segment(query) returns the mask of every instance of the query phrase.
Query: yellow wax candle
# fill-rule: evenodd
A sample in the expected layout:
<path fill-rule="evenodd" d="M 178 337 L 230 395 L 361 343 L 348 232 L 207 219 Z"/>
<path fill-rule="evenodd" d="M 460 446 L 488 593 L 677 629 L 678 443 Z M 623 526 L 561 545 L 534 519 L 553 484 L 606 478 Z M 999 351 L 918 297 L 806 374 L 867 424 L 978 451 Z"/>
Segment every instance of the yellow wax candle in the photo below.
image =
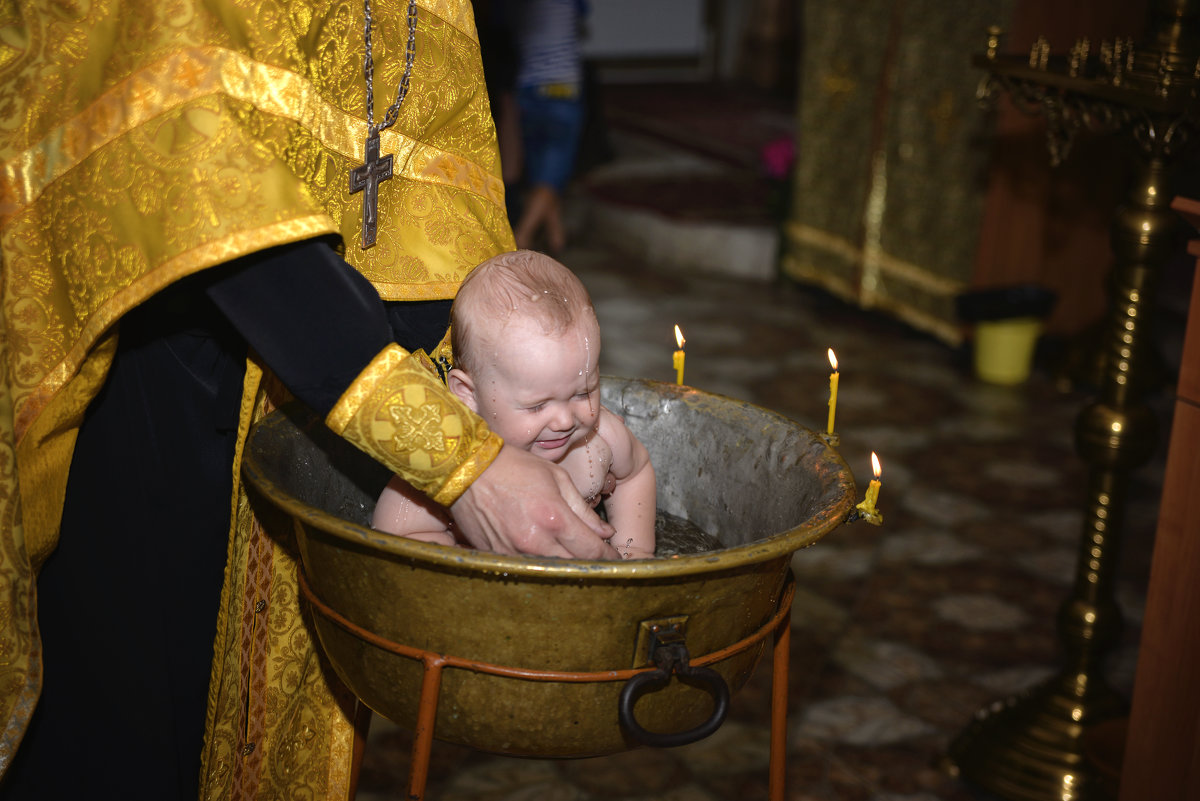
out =
<path fill-rule="evenodd" d="M 869 483 L 865 496 L 863 504 L 866 512 L 872 512 L 876 510 L 876 505 L 881 482 L 876 479 L 872 479 Z"/>
<path fill-rule="evenodd" d="M 829 379 L 830 392 L 828 406 L 827 434 L 834 435 L 834 424 L 839 380 L 838 363 L 834 352 L 831 347 L 828 351 L 828 357 L 833 370 Z"/>
<path fill-rule="evenodd" d="M 864 501 L 857 505 L 858 509 L 868 516 L 876 513 L 876 506 L 881 485 L 881 466 L 878 458 L 875 452 L 872 452 L 871 456 L 874 478 L 869 483 L 865 495 Z"/>
<path fill-rule="evenodd" d="M 676 371 L 677 377 L 677 384 L 682 386 L 684 377 L 685 357 L 684 346 L 685 340 L 682 334 L 680 327 L 676 324 L 674 328 L 678 348 L 673 355 L 673 366 Z"/>

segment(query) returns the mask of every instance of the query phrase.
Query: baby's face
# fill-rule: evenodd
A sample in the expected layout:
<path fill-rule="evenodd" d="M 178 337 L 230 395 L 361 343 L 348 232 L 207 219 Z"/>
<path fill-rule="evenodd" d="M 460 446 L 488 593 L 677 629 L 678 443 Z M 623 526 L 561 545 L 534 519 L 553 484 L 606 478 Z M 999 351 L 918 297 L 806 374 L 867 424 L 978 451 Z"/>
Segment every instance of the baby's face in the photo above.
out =
<path fill-rule="evenodd" d="M 559 461 L 572 446 L 590 435 L 596 427 L 600 411 L 598 361 L 599 357 L 599 330 L 593 318 L 557 336 L 544 335 L 538 324 L 527 320 L 511 321 L 488 356 L 491 365 L 476 381 L 474 389 L 478 411 L 492 429 L 508 443 L 552 461 Z"/>

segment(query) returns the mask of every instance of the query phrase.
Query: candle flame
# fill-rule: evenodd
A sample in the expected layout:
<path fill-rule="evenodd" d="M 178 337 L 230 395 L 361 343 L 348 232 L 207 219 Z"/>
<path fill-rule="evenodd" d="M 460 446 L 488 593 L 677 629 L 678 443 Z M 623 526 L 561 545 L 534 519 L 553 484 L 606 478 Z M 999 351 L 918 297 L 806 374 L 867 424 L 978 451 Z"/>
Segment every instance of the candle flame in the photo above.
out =
<path fill-rule="evenodd" d="M 838 362 L 834 352 L 832 348 L 829 348 L 827 354 L 828 352 L 828 358 L 833 370 L 837 371 L 838 367 Z"/>
<path fill-rule="evenodd" d="M 877 480 L 881 474 L 881 467 L 879 459 L 875 452 L 871 452 L 871 458 L 873 473 Z"/>
<path fill-rule="evenodd" d="M 674 326 L 675 337 L 677 342 L 677 346 L 682 349 L 686 340 L 685 339 L 678 324 Z"/>

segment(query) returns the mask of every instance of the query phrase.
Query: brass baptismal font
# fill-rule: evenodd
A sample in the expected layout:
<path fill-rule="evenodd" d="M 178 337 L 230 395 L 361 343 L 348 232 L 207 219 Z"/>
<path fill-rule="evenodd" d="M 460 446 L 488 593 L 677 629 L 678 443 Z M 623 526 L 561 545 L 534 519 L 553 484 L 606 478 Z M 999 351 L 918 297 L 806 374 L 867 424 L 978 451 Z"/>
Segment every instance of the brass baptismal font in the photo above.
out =
<path fill-rule="evenodd" d="M 1110 133 L 1127 139 L 1136 158 L 1131 187 L 1116 211 L 1111 235 L 1114 260 L 1109 309 L 1101 342 L 1102 376 L 1095 398 L 1082 409 L 1076 424 L 1076 449 L 1088 467 L 1084 523 L 1073 590 L 1059 611 L 1058 628 L 1065 657 L 1060 672 L 1029 691 L 983 708 L 949 747 L 946 766 L 966 781 L 1008 799 L 1072 801 L 1111 797 L 1112 790 L 1085 756 L 1084 735 L 1089 726 L 1126 714 L 1126 701 L 1104 680 L 1102 659 L 1116 642 L 1122 623 L 1113 592 L 1129 472 L 1150 459 L 1158 442 L 1158 422 L 1146 402 L 1155 288 L 1165 263 L 1174 253 L 1182 226 L 1170 206 L 1169 177 L 1200 125 L 1196 96 L 1200 78 L 1200 4 L 1192 0 L 1151 0 L 1144 37 L 1100 42 L 1078 39 L 1066 53 L 1052 54 L 1050 44 L 1040 37 L 1027 56 L 1000 53 L 1000 30 L 990 29 L 986 52 L 974 61 L 987 72 L 979 94 L 987 101 L 1003 91 L 1021 111 L 1045 116 L 1051 162 L 1056 163 L 1067 157 L 1074 137 L 1081 132 Z"/>

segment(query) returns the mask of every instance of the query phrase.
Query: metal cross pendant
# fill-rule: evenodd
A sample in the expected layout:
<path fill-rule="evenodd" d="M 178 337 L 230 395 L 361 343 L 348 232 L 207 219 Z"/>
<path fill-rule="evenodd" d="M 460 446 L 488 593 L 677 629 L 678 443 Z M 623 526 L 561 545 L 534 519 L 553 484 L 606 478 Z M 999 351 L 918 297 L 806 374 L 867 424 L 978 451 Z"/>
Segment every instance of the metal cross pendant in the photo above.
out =
<path fill-rule="evenodd" d="M 382 158 L 379 157 L 380 139 L 377 132 L 366 139 L 364 163 L 350 171 L 350 194 L 363 191 L 362 249 L 367 249 L 375 245 L 378 219 L 378 184 L 393 177 L 393 155 L 389 154 Z"/>

